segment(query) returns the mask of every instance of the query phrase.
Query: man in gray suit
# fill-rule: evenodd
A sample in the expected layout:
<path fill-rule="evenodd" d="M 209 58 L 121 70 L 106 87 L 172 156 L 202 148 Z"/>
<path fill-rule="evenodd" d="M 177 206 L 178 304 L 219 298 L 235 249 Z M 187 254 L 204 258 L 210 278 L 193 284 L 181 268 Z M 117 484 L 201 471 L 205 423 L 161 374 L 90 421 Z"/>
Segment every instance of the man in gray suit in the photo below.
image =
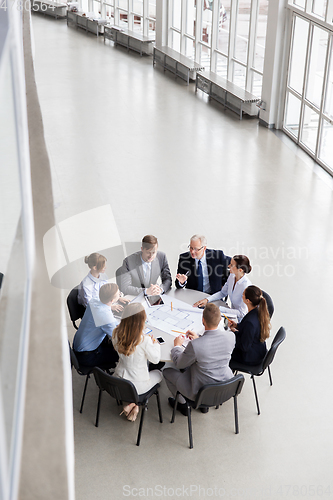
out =
<path fill-rule="evenodd" d="M 158 251 L 158 242 L 156 237 L 152 235 L 146 235 L 142 240 L 142 244 L 141 251 L 130 255 L 124 259 L 123 264 L 116 272 L 117 283 L 120 289 L 124 294 L 137 295 L 142 291 L 147 295 L 159 295 L 168 291 L 171 287 L 172 279 L 166 255 L 162 252 Z M 161 284 L 156 284 L 160 276 Z"/>
<path fill-rule="evenodd" d="M 229 366 L 230 358 L 235 345 L 235 337 L 234 332 L 217 329 L 221 320 L 221 314 L 219 309 L 214 303 L 208 303 L 203 312 L 202 322 L 205 328 L 204 334 L 200 337 L 193 332 L 188 331 L 187 335 L 191 340 L 184 350 L 182 346 L 185 337 L 181 335 L 174 340 L 174 347 L 171 351 L 171 357 L 177 368 L 166 368 L 163 372 L 167 385 L 173 395 L 178 391 L 186 397 L 194 401 L 197 394 L 201 387 L 207 384 L 223 382 L 228 380 L 234 376 Z M 187 415 L 187 406 L 184 398 L 179 395 L 177 408 L 183 415 Z M 173 408 L 175 403 L 175 398 L 169 398 L 169 403 Z M 203 408 L 201 412 L 206 413 L 209 408 Z M 186 369 L 183 373 L 177 369 Z"/>

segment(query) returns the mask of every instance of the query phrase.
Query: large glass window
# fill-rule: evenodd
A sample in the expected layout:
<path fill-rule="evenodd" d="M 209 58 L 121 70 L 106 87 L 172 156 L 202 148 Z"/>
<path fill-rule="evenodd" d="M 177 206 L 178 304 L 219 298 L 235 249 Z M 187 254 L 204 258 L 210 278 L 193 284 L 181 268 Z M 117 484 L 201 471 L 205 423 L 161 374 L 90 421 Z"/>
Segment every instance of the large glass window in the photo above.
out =
<path fill-rule="evenodd" d="M 293 22 L 292 39 L 290 52 L 289 75 L 286 93 L 286 102 L 283 129 L 319 163 L 329 171 L 333 170 L 333 166 L 331 146 L 333 137 L 332 129 L 333 109 L 333 56 L 332 52 L 333 42 L 333 30 L 320 26 L 313 16 L 313 12 L 307 14 L 308 19 L 301 17 L 296 13 L 293 14 Z M 326 1 L 319 4 L 315 0 L 311 1 L 312 11 L 316 8 L 316 15 L 319 16 L 319 8 L 326 12 L 327 8 Z"/>
<path fill-rule="evenodd" d="M 291 92 L 288 91 L 286 101 L 286 109 L 284 127 L 296 138 L 298 138 L 299 124 L 300 117 L 301 101 L 298 97 L 294 96 Z"/>
<path fill-rule="evenodd" d="M 313 30 L 310 57 L 310 62 L 308 74 L 306 93 L 306 98 L 318 107 L 320 107 L 323 88 L 324 68 L 325 68 L 328 39 L 328 32 L 319 28 L 314 25 Z"/>
<path fill-rule="evenodd" d="M 249 0 L 242 2 L 239 0 L 238 2 L 237 17 L 236 21 L 235 44 L 235 58 L 244 63 L 247 63 L 247 58 L 249 37 L 250 19 L 251 1 Z"/>
<path fill-rule="evenodd" d="M 291 54 L 291 58 L 289 70 L 289 86 L 295 90 L 300 94 L 302 94 L 303 88 L 304 73 L 307 44 L 309 28 L 309 23 L 305 20 L 297 16 L 294 20 L 293 41 Z"/>
<path fill-rule="evenodd" d="M 188 57 L 192 57 L 206 69 L 221 75 L 244 89 L 261 98 L 267 22 L 268 0 L 168 0 L 169 13 L 168 18 L 168 45 L 177 50 Z"/>
<path fill-rule="evenodd" d="M 254 54 L 253 63 L 254 67 L 262 73 L 263 71 L 266 40 L 267 21 L 268 11 L 268 0 L 260 0 L 259 3 L 258 21 L 257 24 L 256 35 L 254 49 Z"/>
<path fill-rule="evenodd" d="M 219 51 L 225 55 L 228 55 L 229 40 L 230 24 L 230 14 L 231 0 L 221 0 L 219 7 L 219 23 L 218 38 L 217 47 Z"/>

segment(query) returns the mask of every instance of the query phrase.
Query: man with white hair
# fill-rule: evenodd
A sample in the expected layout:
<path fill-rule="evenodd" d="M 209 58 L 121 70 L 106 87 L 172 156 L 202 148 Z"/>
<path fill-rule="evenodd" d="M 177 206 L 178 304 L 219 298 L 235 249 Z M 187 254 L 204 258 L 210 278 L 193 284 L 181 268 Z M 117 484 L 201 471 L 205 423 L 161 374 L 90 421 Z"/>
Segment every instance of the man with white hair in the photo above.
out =
<path fill-rule="evenodd" d="M 187 288 L 213 294 L 220 290 L 225 283 L 228 277 L 228 268 L 231 258 L 225 255 L 222 250 L 207 249 L 207 242 L 204 236 L 195 234 L 191 238 L 189 246 L 189 251 L 181 254 L 180 253 L 175 284 L 177 288 Z"/>

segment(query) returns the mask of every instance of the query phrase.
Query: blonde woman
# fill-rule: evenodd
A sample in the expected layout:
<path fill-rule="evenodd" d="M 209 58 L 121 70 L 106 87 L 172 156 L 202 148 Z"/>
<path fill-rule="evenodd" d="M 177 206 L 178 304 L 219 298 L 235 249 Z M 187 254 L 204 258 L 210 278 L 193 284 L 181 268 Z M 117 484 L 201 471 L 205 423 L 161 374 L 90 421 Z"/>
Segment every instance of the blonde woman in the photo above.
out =
<path fill-rule="evenodd" d="M 145 311 L 142 305 L 138 303 L 134 303 L 126 306 L 123 312 L 121 322 L 113 332 L 112 341 L 115 349 L 120 357 L 113 375 L 131 381 L 134 385 L 139 395 L 145 393 L 162 380 L 162 373 L 158 370 L 148 371 L 148 361 L 155 364 L 159 362 L 161 357 L 160 346 L 156 340 L 152 337 L 144 334 L 146 315 Z M 134 421 L 139 411 L 139 407 L 133 403 L 124 406 L 124 412 L 129 420 Z"/>

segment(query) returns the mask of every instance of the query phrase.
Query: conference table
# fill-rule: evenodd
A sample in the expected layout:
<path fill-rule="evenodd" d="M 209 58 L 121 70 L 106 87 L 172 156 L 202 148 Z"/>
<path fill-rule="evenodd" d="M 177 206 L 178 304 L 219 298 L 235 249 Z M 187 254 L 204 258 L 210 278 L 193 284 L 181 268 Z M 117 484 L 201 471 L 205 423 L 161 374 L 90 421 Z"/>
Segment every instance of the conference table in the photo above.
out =
<path fill-rule="evenodd" d="M 184 288 L 182 289 L 172 289 L 161 297 L 166 297 L 169 299 L 183 302 L 185 307 L 191 306 L 196 302 L 209 296 L 209 294 L 194 290 Z M 161 361 L 168 362 L 166 361 L 171 361 L 170 351 L 174 346 L 174 340 L 177 334 L 173 335 L 156 327 L 149 323 L 149 317 L 148 317 L 146 326 L 151 332 L 151 333 L 155 338 L 162 337 L 165 342 L 161 346 Z M 196 328 L 195 332 L 200 335 L 204 332 L 204 328 L 201 324 L 202 314 L 203 310 L 198 311 L 197 307 L 192 309 L 199 312 L 194 313 L 200 315 L 200 321 L 196 321 L 200 324 L 200 329 Z M 228 308 L 228 305 L 223 301 L 213 301 L 218 306 L 222 305 Z M 141 302 L 145 305 L 145 300 L 143 297 Z M 150 309 L 159 306 L 152 306 Z M 126 296 L 130 299 L 134 297 Z"/>

